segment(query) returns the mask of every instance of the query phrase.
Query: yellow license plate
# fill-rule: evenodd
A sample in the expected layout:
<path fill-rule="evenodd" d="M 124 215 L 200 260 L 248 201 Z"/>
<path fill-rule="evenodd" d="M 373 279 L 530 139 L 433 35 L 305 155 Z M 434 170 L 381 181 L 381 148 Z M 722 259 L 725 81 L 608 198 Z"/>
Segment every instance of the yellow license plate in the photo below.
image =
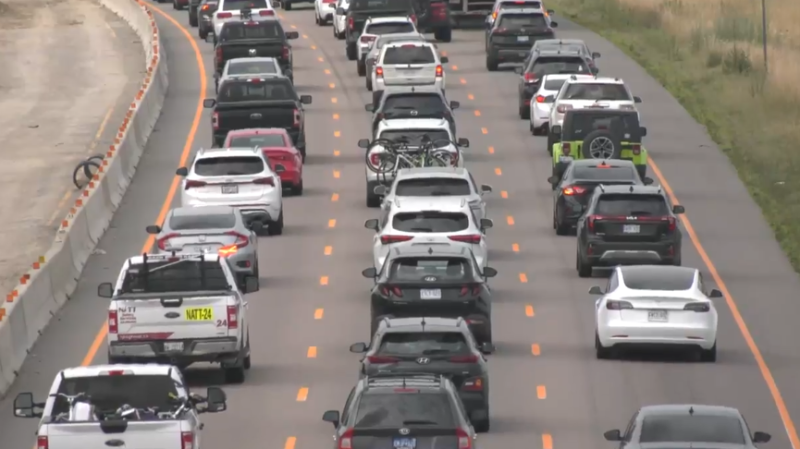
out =
<path fill-rule="evenodd" d="M 188 308 L 185 312 L 185 316 L 187 321 L 209 321 L 213 320 L 213 309 L 209 307 L 205 308 Z"/>

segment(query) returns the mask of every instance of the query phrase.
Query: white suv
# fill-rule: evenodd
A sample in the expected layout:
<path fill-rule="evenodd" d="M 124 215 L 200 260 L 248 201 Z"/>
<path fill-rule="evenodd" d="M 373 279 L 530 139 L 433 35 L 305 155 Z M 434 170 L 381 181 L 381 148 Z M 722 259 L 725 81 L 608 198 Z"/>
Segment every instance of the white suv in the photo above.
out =
<path fill-rule="evenodd" d="M 260 235 L 265 227 L 269 235 L 281 235 L 284 224 L 282 204 L 282 187 L 280 178 L 271 168 L 259 148 L 215 148 L 199 150 L 190 168 L 182 167 L 177 170 L 176 174 L 185 178 L 182 184 L 181 195 L 181 207 L 197 207 L 215 205 L 226 205 L 239 209 L 243 216 L 247 225 Z"/>
<path fill-rule="evenodd" d="M 242 20 L 240 11 L 244 8 L 249 8 L 253 19 L 259 18 L 272 17 L 277 18 L 274 10 L 271 4 L 271 0 L 251 0 L 247 1 L 237 0 L 220 0 L 218 7 L 212 18 L 212 23 L 214 32 L 214 36 L 219 36 L 223 25 L 228 22 L 237 22 Z"/>
<path fill-rule="evenodd" d="M 539 90 L 532 97 L 530 103 L 530 130 L 533 135 L 546 135 L 548 129 L 551 112 L 555 95 L 559 92 L 561 88 L 571 77 L 594 79 L 592 75 L 548 74 L 543 77 Z"/>
<path fill-rule="evenodd" d="M 432 43 L 409 40 L 410 41 L 392 42 L 383 46 L 375 64 L 373 91 L 380 92 L 391 86 L 432 85 L 444 92 L 446 87 L 446 77 L 443 65 L 448 62 L 448 58 L 439 56 L 436 46 Z"/>
<path fill-rule="evenodd" d="M 592 77 L 573 75 L 563 84 L 559 92 L 554 96 L 549 119 L 549 126 L 562 125 L 565 113 L 570 109 L 581 109 L 585 108 L 608 109 L 637 110 L 634 104 L 642 102 L 641 98 L 634 96 L 621 78 L 599 77 Z"/>
<path fill-rule="evenodd" d="M 366 71 L 365 59 L 372 43 L 378 36 L 382 35 L 402 33 L 418 33 L 415 22 L 409 17 L 403 17 L 398 16 L 390 17 L 368 18 L 364 25 L 362 32 L 357 43 L 357 70 L 359 76 L 366 76 Z"/>

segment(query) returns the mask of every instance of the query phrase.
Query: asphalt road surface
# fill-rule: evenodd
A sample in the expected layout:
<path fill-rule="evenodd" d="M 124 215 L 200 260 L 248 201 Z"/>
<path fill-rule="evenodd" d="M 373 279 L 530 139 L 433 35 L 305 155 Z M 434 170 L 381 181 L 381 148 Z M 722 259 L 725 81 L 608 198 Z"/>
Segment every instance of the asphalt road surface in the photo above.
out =
<path fill-rule="evenodd" d="M 490 264 L 501 272 L 492 282 L 496 299 L 493 315 L 497 354 L 490 356 L 492 431 L 478 438 L 482 448 L 612 448 L 602 438 L 602 431 L 623 427 L 641 405 L 682 402 L 738 406 L 755 430 L 771 432 L 774 440 L 766 447 L 787 448 L 798 439 L 789 414 L 798 416 L 800 404 L 798 349 L 794 337 L 800 306 L 795 299 L 798 281 L 730 165 L 701 129 L 657 83 L 608 42 L 559 18 L 561 37 L 581 37 L 603 54 L 599 64 L 603 74 L 622 76 L 644 101 L 640 111 L 650 131 L 646 142 L 657 165 L 650 170 L 686 208 L 683 263 L 701 268 L 728 296 L 717 303 L 720 314 L 718 363 L 705 365 L 679 356 L 642 355 L 622 361 L 596 361 L 593 349 L 593 300 L 586 291 L 605 278 L 579 279 L 575 271 L 575 237 L 556 237 L 551 227 L 551 192 L 546 181 L 550 168 L 542 138 L 533 138 L 516 111 L 516 79 L 514 73 L 488 73 L 484 68 L 482 32 L 457 31 L 452 43 L 439 45 L 449 55 L 447 96 L 463 105 L 457 112 L 460 135 L 471 140 L 467 164 L 479 183 L 491 184 L 495 191 L 488 201 L 495 227 L 489 232 Z M 303 197 L 285 199 L 286 230 L 283 236 L 260 239 L 262 291 L 249 297 L 253 366 L 244 385 L 228 386 L 229 408 L 225 414 L 204 415 L 203 448 L 329 448 L 332 427 L 320 420 L 323 410 L 340 408 L 357 378 L 358 356 L 348 353 L 350 343 L 369 340 L 368 291 L 372 283 L 359 275 L 370 263 L 371 234 L 362 224 L 377 213 L 365 207 L 363 155 L 355 141 L 368 135 L 368 116 L 362 106 L 371 100 L 352 62 L 345 60 L 343 43 L 332 38 L 331 27 L 318 28 L 309 9 L 282 13 L 286 27 L 302 33 L 294 48 L 297 90 L 315 97 L 307 112 L 308 159 Z M 212 140 L 207 112 L 195 123 L 202 94 L 209 95 L 211 46 L 196 39 L 194 29 L 184 30 L 187 13 L 170 11 L 158 14 L 170 66 L 170 92 L 160 122 L 123 204 L 100 246 L 106 253 L 91 258 L 74 299 L 43 336 L 2 408 L 9 411 L 12 397 L 21 390 L 44 395 L 58 368 L 106 361 L 104 341 L 95 338 L 105 319 L 107 302 L 95 296 L 97 282 L 113 280 L 124 257 L 140 251 L 148 239 L 143 227 L 156 221 L 181 157 Z M 35 421 L 19 422 L 9 417 L 0 422 L 0 434 L 9 448 L 25 448 L 34 441 Z M 198 388 L 222 382 L 217 372 L 194 371 L 189 380 Z M 206 74 L 198 73 L 198 47 Z"/>

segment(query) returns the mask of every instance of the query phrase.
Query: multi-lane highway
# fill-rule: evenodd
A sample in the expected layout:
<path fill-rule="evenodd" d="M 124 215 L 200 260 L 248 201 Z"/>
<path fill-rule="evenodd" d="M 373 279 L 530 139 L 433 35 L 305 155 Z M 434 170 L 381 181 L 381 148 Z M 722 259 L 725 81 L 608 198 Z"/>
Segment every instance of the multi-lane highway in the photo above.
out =
<path fill-rule="evenodd" d="M 599 62 L 603 74 L 623 77 L 644 102 L 640 112 L 650 132 L 646 142 L 656 164 L 650 171 L 686 209 L 683 265 L 703 267 L 708 284 L 716 283 L 728 296 L 717 303 L 720 314 L 718 363 L 703 364 L 674 357 L 608 361 L 595 361 L 593 346 L 593 298 L 586 293 L 590 285 L 606 283 L 603 278 L 579 279 L 575 271 L 575 237 L 556 237 L 551 227 L 550 167 L 542 138 L 533 138 L 516 112 L 516 78 L 512 72 L 488 73 L 484 68 L 483 33 L 457 31 L 452 43 L 439 45 L 449 55 L 447 96 L 462 103 L 457 115 L 461 136 L 472 140 L 466 163 L 478 181 L 494 186 L 488 210 L 496 225 L 489 233 L 490 262 L 501 273 L 494 280 L 494 337 L 498 350 L 490 359 L 492 431 L 479 437 L 484 449 L 496 447 L 545 449 L 611 447 L 602 440 L 602 431 L 623 426 L 640 405 L 669 402 L 711 403 L 739 407 L 754 429 L 773 433 L 772 448 L 800 447 L 790 415 L 800 417 L 800 348 L 795 341 L 800 305 L 795 298 L 800 284 L 727 160 L 680 106 L 635 64 L 607 42 L 559 17 L 559 36 L 582 38 L 603 55 Z M 362 224 L 376 212 L 365 207 L 363 152 L 354 144 L 368 135 L 368 117 L 362 106 L 371 100 L 351 61 L 346 61 L 342 42 L 333 39 L 330 27 L 318 28 L 309 9 L 281 13 L 287 28 L 299 30 L 301 37 L 294 46 L 295 80 L 301 93 L 315 96 L 307 111 L 308 160 L 305 175 L 306 194 L 285 199 L 285 235 L 259 240 L 262 291 L 249 297 L 253 366 L 244 385 L 228 386 L 229 411 L 220 415 L 204 415 L 203 447 L 312 449 L 330 446 L 332 428 L 320 420 L 323 410 L 340 408 L 356 379 L 358 357 L 348 352 L 349 343 L 369 340 L 368 283 L 359 272 L 370 264 L 370 233 Z M 173 171 L 192 150 L 210 143 L 209 117 L 197 107 L 205 95 L 213 96 L 210 73 L 211 48 L 186 27 L 186 12 L 157 10 L 169 62 L 170 90 L 161 118 L 121 209 L 86 269 L 77 293 L 37 344 L 10 395 L 0 405 L 9 412 L 0 423 L 3 448 L 29 448 L 37 423 L 11 420 L 11 401 L 18 391 L 33 391 L 41 397 L 60 367 L 106 362 L 103 332 L 107 301 L 96 298 L 96 284 L 115 277 L 122 260 L 150 244 L 143 228 L 165 212 L 174 196 Z M 198 387 L 222 382 L 216 372 L 198 372 L 189 378 Z"/>

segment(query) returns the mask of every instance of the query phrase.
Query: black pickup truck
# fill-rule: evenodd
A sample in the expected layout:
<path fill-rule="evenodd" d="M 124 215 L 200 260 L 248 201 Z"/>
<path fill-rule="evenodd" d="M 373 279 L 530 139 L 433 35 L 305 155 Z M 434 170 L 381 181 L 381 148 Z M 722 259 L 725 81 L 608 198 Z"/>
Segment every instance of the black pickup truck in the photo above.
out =
<path fill-rule="evenodd" d="M 292 48 L 288 41 L 299 38 L 299 33 L 295 31 L 285 31 L 278 20 L 274 18 L 255 20 L 249 18 L 242 21 L 228 22 L 223 25 L 219 37 L 211 35 L 208 39 L 216 39 L 214 62 L 215 74 L 220 75 L 227 61 L 235 58 L 258 57 L 272 57 L 276 58 L 283 72 L 289 79 L 293 81 L 293 63 Z M 248 14 L 243 10 L 242 15 Z"/>
<path fill-rule="evenodd" d="M 275 75 L 273 76 L 250 79 L 238 78 L 223 80 L 219 88 L 217 99 L 204 99 L 204 108 L 213 108 L 212 121 L 213 143 L 215 147 L 222 146 L 229 131 L 256 128 L 285 128 L 292 139 L 294 145 L 301 153 L 304 160 L 306 153 L 304 110 L 303 105 L 311 104 L 313 98 L 309 95 L 298 95 L 291 81 L 285 76 Z"/>
<path fill-rule="evenodd" d="M 349 60 L 355 60 L 357 57 L 357 48 L 358 40 L 364 28 L 364 26 L 368 18 L 388 17 L 397 16 L 411 16 L 416 18 L 417 14 L 414 4 L 411 0 L 353 0 L 347 13 L 345 30 L 346 52 Z"/>

